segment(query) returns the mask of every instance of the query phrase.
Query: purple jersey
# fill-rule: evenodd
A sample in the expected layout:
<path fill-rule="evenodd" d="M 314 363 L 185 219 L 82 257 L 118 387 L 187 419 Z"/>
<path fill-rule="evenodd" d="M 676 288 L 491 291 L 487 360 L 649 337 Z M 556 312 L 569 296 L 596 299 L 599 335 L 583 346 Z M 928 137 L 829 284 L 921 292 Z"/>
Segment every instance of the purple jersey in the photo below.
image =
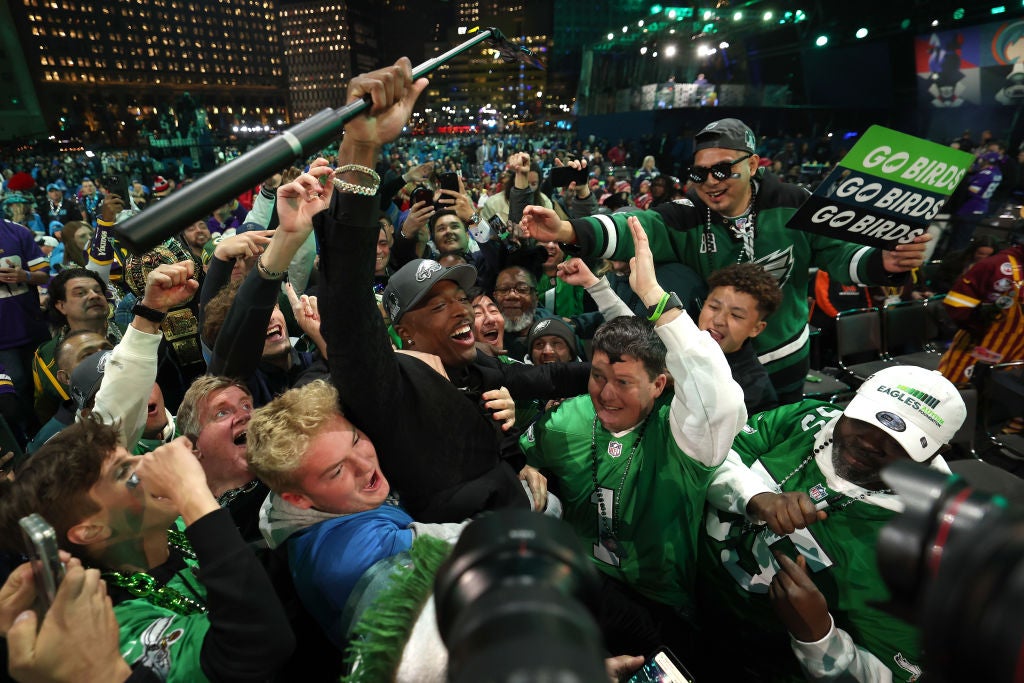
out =
<path fill-rule="evenodd" d="M 0 287 L 0 318 L 3 328 L 0 338 L 0 348 L 9 349 L 40 341 L 38 337 L 41 330 L 39 297 L 37 287 L 23 283 L 2 283 Z M 0 266 L 21 268 L 31 272 L 43 271 L 49 276 L 49 261 L 35 242 L 33 233 L 27 228 L 7 220 L 0 220 Z"/>
<path fill-rule="evenodd" d="M 1002 174 L 998 167 L 990 166 L 979 171 L 967 179 L 969 194 L 968 198 L 961 208 L 956 212 L 958 216 L 978 216 L 986 214 L 988 210 L 989 201 L 1002 180 Z"/>

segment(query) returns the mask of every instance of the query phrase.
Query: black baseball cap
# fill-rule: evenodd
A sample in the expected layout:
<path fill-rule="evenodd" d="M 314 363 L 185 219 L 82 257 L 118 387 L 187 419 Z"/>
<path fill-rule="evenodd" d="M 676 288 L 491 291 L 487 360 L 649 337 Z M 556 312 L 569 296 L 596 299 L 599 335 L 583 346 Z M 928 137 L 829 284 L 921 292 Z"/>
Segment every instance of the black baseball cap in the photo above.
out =
<path fill-rule="evenodd" d="M 578 357 L 577 344 L 576 336 L 572 329 L 563 321 L 557 318 L 544 318 L 534 323 L 528 333 L 527 346 L 528 352 L 532 352 L 533 343 L 537 339 L 544 336 L 554 336 L 559 337 L 565 341 L 574 357 Z"/>
<path fill-rule="evenodd" d="M 756 139 L 751 129 L 739 119 L 727 118 L 710 123 L 695 136 L 694 152 L 709 148 L 716 148 L 736 150 L 754 154 L 756 150 Z"/>
<path fill-rule="evenodd" d="M 391 319 L 392 325 L 397 325 L 402 315 L 415 307 L 428 293 L 433 286 L 439 282 L 446 280 L 454 281 L 464 290 L 468 291 L 476 282 L 477 272 L 473 265 L 461 264 L 446 268 L 436 261 L 429 259 L 417 259 L 408 263 L 391 276 L 382 296 L 382 301 Z"/>

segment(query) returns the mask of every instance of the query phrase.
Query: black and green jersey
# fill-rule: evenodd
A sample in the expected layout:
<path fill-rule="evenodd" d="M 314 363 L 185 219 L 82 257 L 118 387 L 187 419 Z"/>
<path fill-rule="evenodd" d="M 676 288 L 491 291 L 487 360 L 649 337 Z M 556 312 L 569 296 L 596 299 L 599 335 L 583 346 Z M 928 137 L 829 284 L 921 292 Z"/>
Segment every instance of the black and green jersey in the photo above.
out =
<path fill-rule="evenodd" d="M 763 527 L 751 526 L 742 516 L 708 506 L 700 544 L 700 584 L 703 591 L 701 617 L 715 630 L 727 628 L 753 652 L 765 652 L 755 657 L 772 663 L 778 680 L 804 680 L 789 650 L 785 629 L 772 609 L 767 592 L 778 566 L 771 553 L 774 547 L 793 557 L 798 552 L 806 558 L 813 580 L 825 596 L 837 627 L 849 633 L 856 645 L 871 653 L 892 672 L 893 680 L 914 681 L 919 674 L 920 649 L 917 628 L 882 611 L 877 605 L 890 597 L 877 567 L 875 547 L 880 528 L 897 513 L 876 503 L 877 497 L 852 498 L 832 488 L 819 462 L 830 468 L 831 450 L 826 446 L 818 456 L 807 459 L 833 428 L 842 410 L 828 403 L 805 401 L 755 415 L 735 440 L 733 448 L 752 471 L 772 487 L 784 482 L 783 491 L 804 491 L 816 502 L 827 501 L 828 519 L 782 538 Z M 789 670 L 779 671 L 781 661 Z"/>
<path fill-rule="evenodd" d="M 143 597 L 121 602 L 113 607 L 119 626 L 121 655 L 131 665 L 142 665 L 154 671 L 168 683 L 187 683 L 208 681 L 200 662 L 202 647 L 210 626 L 209 614 L 201 613 L 185 616 L 151 603 Z M 194 560 L 184 558 L 185 566 L 167 582 L 166 586 L 202 604 L 206 602 L 206 588 L 197 580 L 198 566 Z"/>
<path fill-rule="evenodd" d="M 549 471 L 560 483 L 565 520 L 573 527 L 599 570 L 627 584 L 646 597 L 687 611 L 691 601 L 696 555 L 696 542 L 709 480 L 716 468 L 705 466 L 680 449 L 672 433 L 669 416 L 672 393 L 668 391 L 657 400 L 637 450 L 630 462 L 639 429 L 615 438 L 598 423 L 592 449 L 595 413 L 590 396 L 581 396 L 564 401 L 557 410 L 544 416 L 520 439 L 529 465 Z M 602 514 L 599 496 L 604 499 L 604 528 L 614 530 L 615 544 L 601 543 Z M 593 484 L 595 455 L 598 487 Z"/>
<path fill-rule="evenodd" d="M 781 183 L 776 176 L 762 172 L 756 176 L 758 189 L 755 210 L 754 260 L 775 276 L 783 290 L 783 303 L 754 342 L 761 362 L 772 376 L 777 389 L 782 390 L 801 385 L 806 372 L 779 373 L 792 366 L 804 363 L 809 355 L 807 287 L 810 267 L 822 268 L 838 281 L 847 284 L 888 284 L 891 280 L 883 268 L 880 250 L 786 227 L 786 223 L 806 199 L 808 193 L 797 186 Z M 626 261 L 633 256 L 633 245 L 627 219 L 629 215 L 636 215 L 647 233 L 656 263 L 679 262 L 695 270 L 705 280 L 714 271 L 745 259 L 743 239 L 736 239 L 726 221 L 692 195 L 688 198 L 660 205 L 654 210 L 596 216 L 571 221 L 581 250 L 586 255 Z M 785 377 L 785 386 L 780 384 L 780 377 Z"/>

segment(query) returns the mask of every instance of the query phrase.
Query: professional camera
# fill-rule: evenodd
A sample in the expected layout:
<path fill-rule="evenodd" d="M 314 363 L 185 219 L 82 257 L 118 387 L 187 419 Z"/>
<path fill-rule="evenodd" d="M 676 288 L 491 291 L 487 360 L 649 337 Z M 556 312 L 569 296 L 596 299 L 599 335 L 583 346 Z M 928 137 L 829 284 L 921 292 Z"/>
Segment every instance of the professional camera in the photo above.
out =
<path fill-rule="evenodd" d="M 892 612 L 915 615 L 923 638 L 925 674 L 929 682 L 980 681 L 995 683 L 1024 680 L 1024 509 L 1008 503 L 1006 497 L 977 491 L 969 482 L 979 483 L 974 476 L 949 476 L 910 462 L 899 462 L 883 470 L 882 477 L 905 501 L 906 511 L 891 521 L 880 533 L 877 553 L 880 570 L 892 593 Z M 1007 473 L 982 463 L 968 462 L 972 470 L 1004 487 L 1021 482 Z"/>
<path fill-rule="evenodd" d="M 449 681 L 546 681 L 585 682 L 607 680 L 602 659 L 600 633 L 590 611 L 597 600 L 599 588 L 598 576 L 569 526 L 559 520 L 525 510 L 507 510 L 489 514 L 466 527 L 451 555 L 439 569 L 435 582 L 435 599 L 439 631 L 449 651 Z"/>

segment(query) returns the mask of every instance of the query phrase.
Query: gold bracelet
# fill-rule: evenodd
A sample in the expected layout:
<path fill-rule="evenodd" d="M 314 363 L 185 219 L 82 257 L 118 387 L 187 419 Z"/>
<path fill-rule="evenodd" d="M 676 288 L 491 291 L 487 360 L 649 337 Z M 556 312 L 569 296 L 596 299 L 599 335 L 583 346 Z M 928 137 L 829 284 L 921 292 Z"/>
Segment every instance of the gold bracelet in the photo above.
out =
<path fill-rule="evenodd" d="M 333 183 L 337 190 L 344 192 L 365 196 L 373 196 L 377 194 L 380 185 L 368 186 L 359 185 L 338 179 L 334 177 Z"/>
<path fill-rule="evenodd" d="M 271 271 L 262 263 L 262 254 L 260 254 L 257 259 L 257 268 L 260 274 L 264 279 L 271 280 L 281 280 L 287 274 L 287 270 L 283 271 Z"/>
<path fill-rule="evenodd" d="M 381 181 L 380 176 L 372 169 L 363 165 L 353 164 L 347 164 L 335 169 L 334 173 L 338 174 L 351 171 L 361 173 L 370 177 L 375 185 L 379 185 Z"/>

